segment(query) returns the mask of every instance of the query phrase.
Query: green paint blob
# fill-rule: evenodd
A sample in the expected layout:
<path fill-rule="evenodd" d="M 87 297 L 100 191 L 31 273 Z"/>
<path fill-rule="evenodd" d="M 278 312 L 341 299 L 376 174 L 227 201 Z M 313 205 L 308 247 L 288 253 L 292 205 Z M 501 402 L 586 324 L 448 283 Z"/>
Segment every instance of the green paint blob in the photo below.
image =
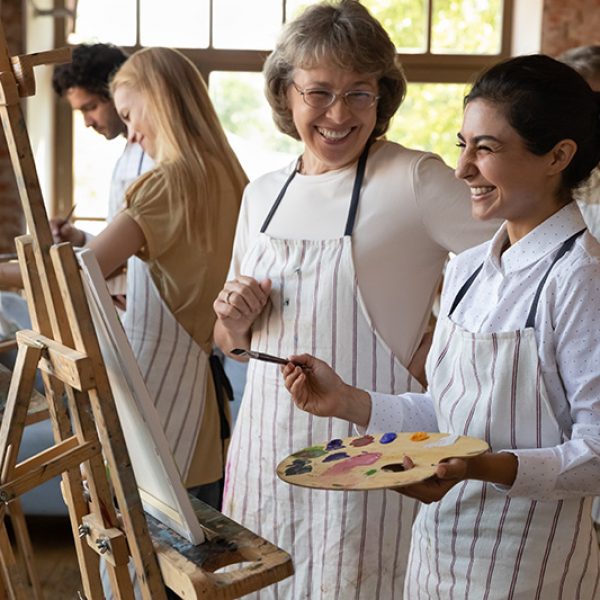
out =
<path fill-rule="evenodd" d="M 323 446 L 311 446 L 313 447 L 306 448 L 298 452 L 291 455 L 298 458 L 316 458 L 327 454 L 327 452 Z"/>
<path fill-rule="evenodd" d="M 377 471 L 377 469 L 370 469 L 364 474 L 368 476 L 375 474 Z"/>

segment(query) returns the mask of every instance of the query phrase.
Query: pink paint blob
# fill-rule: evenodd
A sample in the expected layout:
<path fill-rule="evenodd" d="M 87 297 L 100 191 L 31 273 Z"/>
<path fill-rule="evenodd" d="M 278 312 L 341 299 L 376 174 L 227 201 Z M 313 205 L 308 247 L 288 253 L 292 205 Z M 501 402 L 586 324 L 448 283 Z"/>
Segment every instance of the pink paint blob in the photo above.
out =
<path fill-rule="evenodd" d="M 322 473 L 322 477 L 342 475 L 349 473 L 353 469 L 360 466 L 366 466 L 371 465 L 381 459 L 382 453 L 376 452 L 369 453 L 365 451 L 364 453 L 339 462 Z"/>

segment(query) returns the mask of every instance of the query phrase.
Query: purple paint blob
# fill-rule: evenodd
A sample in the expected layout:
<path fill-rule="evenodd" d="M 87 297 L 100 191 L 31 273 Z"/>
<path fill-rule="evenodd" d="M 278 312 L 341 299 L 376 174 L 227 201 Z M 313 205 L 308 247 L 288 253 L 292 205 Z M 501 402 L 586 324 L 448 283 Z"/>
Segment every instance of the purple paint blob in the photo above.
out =
<path fill-rule="evenodd" d="M 342 440 L 340 439 L 333 439 L 327 444 L 326 449 L 327 451 L 336 450 L 340 449 L 345 447 Z"/>
<path fill-rule="evenodd" d="M 361 447 L 369 445 L 374 442 L 374 437 L 370 435 L 366 435 L 364 436 L 356 439 L 351 442 L 350 445 L 356 447 Z"/>
<path fill-rule="evenodd" d="M 364 453 L 347 459 L 334 465 L 322 474 L 323 477 L 340 475 L 344 475 L 348 473 L 353 469 L 357 467 L 371 465 L 381 459 L 382 453 L 376 452 L 369 453 L 364 451 Z"/>
<path fill-rule="evenodd" d="M 345 452 L 337 452 L 339 453 L 334 453 L 327 456 L 322 460 L 323 463 L 330 462 L 332 462 L 346 458 L 349 458 L 349 455 Z"/>
<path fill-rule="evenodd" d="M 397 433 L 393 433 L 389 432 L 391 433 L 386 433 L 381 436 L 380 441 L 381 444 L 387 444 L 393 442 L 397 437 Z"/>

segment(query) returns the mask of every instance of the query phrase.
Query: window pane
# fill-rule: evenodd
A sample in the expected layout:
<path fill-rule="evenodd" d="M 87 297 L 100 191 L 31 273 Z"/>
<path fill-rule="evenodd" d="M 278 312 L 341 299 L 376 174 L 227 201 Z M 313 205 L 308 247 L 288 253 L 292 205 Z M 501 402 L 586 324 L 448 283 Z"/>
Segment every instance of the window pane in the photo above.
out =
<path fill-rule="evenodd" d="M 463 0 L 459 2 L 452 0 L 434 0 L 433 4 L 432 45 L 432 52 L 443 54 L 498 54 L 501 50 L 502 16 L 503 0 Z"/>
<path fill-rule="evenodd" d="M 248 176 L 252 179 L 269 171 L 283 167 L 301 153 L 301 143 L 279 132 L 272 120 L 271 111 L 263 92 L 263 76 L 259 73 L 241 73 L 211 72 L 209 80 L 209 91 L 222 124 L 228 135 L 229 140 Z"/>
<path fill-rule="evenodd" d="M 209 0 L 195 0 L 191 2 L 187 0 L 141 0 L 140 15 L 140 41 L 143 46 L 168 46 L 182 48 L 207 48 L 209 39 Z"/>
<path fill-rule="evenodd" d="M 69 36 L 69 42 L 75 44 L 86 42 L 110 42 L 117 45 L 134 46 L 136 38 L 136 0 L 86 0 L 78 0 L 75 33 Z"/>
<path fill-rule="evenodd" d="M 213 3 L 213 47 L 220 48 L 266 50 L 273 48 L 282 23 L 282 0 L 254 0 L 241 2 L 237 0 L 219 0 Z"/>
<path fill-rule="evenodd" d="M 399 52 L 406 53 L 416 53 L 426 51 L 427 39 L 426 33 L 427 28 L 428 0 L 363 0 L 363 4 L 367 7 L 374 17 L 378 19 L 391 38 Z"/>
<path fill-rule="evenodd" d="M 409 84 L 406 99 L 395 116 L 387 137 L 407 147 L 435 152 L 441 156 L 449 166 L 455 167 L 458 156 L 457 139 L 456 134 L 460 129 L 462 121 L 462 100 L 467 90 L 466 86 L 461 84 Z"/>
<path fill-rule="evenodd" d="M 105 218 L 107 213 L 110 184 L 113 169 L 124 148 L 125 139 L 122 135 L 110 141 L 90 128 L 86 128 L 82 116 L 79 112 L 73 112 L 73 119 L 73 200 L 76 205 L 75 214 L 76 218 Z M 94 233 L 94 224 L 78 223 L 84 230 Z"/>

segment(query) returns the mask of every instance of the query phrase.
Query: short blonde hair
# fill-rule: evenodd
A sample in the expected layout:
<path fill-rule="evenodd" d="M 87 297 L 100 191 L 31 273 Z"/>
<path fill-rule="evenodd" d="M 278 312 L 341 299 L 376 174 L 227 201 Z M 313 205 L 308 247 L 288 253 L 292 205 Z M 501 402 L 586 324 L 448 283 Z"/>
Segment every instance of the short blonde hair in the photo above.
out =
<path fill-rule="evenodd" d="M 117 72 L 109 85 L 112 93 L 121 86 L 130 88 L 140 94 L 144 103 L 144 110 L 156 133 L 156 159 L 158 167 L 164 176 L 169 202 L 184 202 L 188 223 L 197 218 L 213 220 L 218 216 L 218 206 L 212 206 L 211 201 L 215 196 L 211 191 L 216 183 L 213 160 L 219 161 L 227 171 L 235 191 L 239 191 L 240 200 L 247 178 L 228 142 L 199 71 L 189 59 L 175 49 L 156 47 L 142 49 L 130 56 Z"/>
<path fill-rule="evenodd" d="M 265 93 L 272 110 L 275 123 L 282 132 L 300 140 L 287 100 L 286 92 L 292 81 L 294 70 L 298 68 L 309 69 L 321 66 L 331 66 L 347 71 L 369 74 L 377 78 L 380 98 L 377 104 L 377 119 L 371 138 L 379 137 L 387 131 L 392 117 L 402 102 L 406 92 L 406 80 L 397 58 L 394 45 L 380 23 L 356 0 L 342 0 L 338 2 L 325 2 L 310 6 L 298 17 L 285 27 L 274 50 L 266 60 L 263 71 L 265 78 Z"/>

